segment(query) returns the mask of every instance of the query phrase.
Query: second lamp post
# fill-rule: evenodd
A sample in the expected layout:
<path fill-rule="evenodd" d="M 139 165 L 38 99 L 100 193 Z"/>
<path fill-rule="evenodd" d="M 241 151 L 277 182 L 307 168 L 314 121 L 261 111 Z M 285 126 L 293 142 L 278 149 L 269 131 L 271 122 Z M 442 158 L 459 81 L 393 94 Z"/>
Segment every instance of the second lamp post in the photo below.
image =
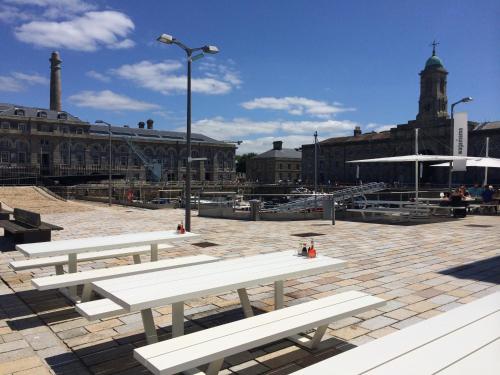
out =
<path fill-rule="evenodd" d="M 204 56 L 203 53 L 214 54 L 219 52 L 218 48 L 210 45 L 206 45 L 202 47 L 192 48 L 189 47 L 170 35 L 166 34 L 162 34 L 157 40 L 162 43 L 169 44 L 174 44 L 185 50 L 187 57 L 187 120 L 186 139 L 187 157 L 186 174 L 185 197 L 185 227 L 187 231 L 191 231 L 191 66 L 192 62 Z M 193 56 L 193 53 L 199 51 L 200 53 Z"/>

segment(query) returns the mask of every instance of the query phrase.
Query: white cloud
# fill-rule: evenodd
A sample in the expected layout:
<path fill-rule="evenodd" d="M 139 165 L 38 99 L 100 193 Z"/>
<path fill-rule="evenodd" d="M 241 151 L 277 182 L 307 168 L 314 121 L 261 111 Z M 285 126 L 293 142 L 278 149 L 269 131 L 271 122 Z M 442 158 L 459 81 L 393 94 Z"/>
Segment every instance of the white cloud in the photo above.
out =
<path fill-rule="evenodd" d="M 66 16 L 70 16 L 92 10 L 96 8 L 94 5 L 80 0 L 4 0 L 4 2 L 15 6 L 20 6 L 24 8 L 32 6 L 38 11 L 41 7 L 43 10 L 42 16 L 45 18 L 52 18 L 50 19 L 62 18 Z"/>
<path fill-rule="evenodd" d="M 112 73 L 123 79 L 129 80 L 141 87 L 165 94 L 183 92 L 186 90 L 187 80 L 187 76 L 177 72 L 184 67 L 181 62 L 174 60 L 167 60 L 157 63 L 146 60 L 133 64 L 126 64 L 112 70 Z M 229 93 L 233 87 L 237 87 L 242 82 L 238 78 L 238 74 L 232 70 L 221 70 L 225 73 L 220 74 L 218 67 L 219 73 L 215 73 L 205 70 L 204 76 L 200 78 L 192 77 L 192 92 L 215 95 Z"/>
<path fill-rule="evenodd" d="M 15 28 L 14 33 L 18 40 L 40 47 L 59 48 L 65 48 L 73 50 L 88 51 L 94 51 L 101 47 L 112 48 L 129 48 L 133 46 L 134 42 L 126 37 L 135 29 L 134 24 L 130 18 L 123 13 L 115 11 L 91 11 L 67 21 L 34 21 L 23 24 Z"/>
<path fill-rule="evenodd" d="M 94 70 L 89 70 L 91 71 L 86 72 L 86 75 L 91 78 L 98 80 L 102 82 L 108 82 L 110 81 L 110 77 L 107 76 Z"/>
<path fill-rule="evenodd" d="M 397 125 L 387 125 L 372 123 L 370 123 L 366 125 L 365 129 L 368 131 L 373 131 L 378 132 L 387 131 L 396 126 Z"/>
<path fill-rule="evenodd" d="M 69 97 L 69 101 L 79 107 L 84 107 L 102 110 L 119 111 L 144 111 L 148 110 L 159 109 L 161 106 L 133 99 L 129 97 L 115 93 L 109 90 L 104 90 L 102 91 L 83 91 Z"/>
<path fill-rule="evenodd" d="M 38 74 L 29 74 L 18 72 L 14 72 L 7 76 L 0 76 L 0 91 L 9 92 L 21 92 L 29 86 L 36 85 L 41 85 L 48 84 L 48 79 Z"/>
<path fill-rule="evenodd" d="M 26 82 L 29 84 L 48 84 L 49 80 L 45 77 L 38 74 L 28 74 L 19 72 L 15 72 L 11 75 L 15 78 Z"/>
<path fill-rule="evenodd" d="M 354 127 L 360 124 L 350 121 L 329 120 L 319 121 L 255 121 L 243 118 L 237 118 L 230 120 L 219 117 L 198 120 L 192 124 L 193 131 L 204 134 L 216 139 L 222 139 L 243 140 L 243 144 L 239 148 L 238 153 L 249 152 L 261 152 L 271 148 L 273 140 L 283 140 L 285 148 L 293 148 L 313 142 L 313 133 L 317 130 L 321 139 L 331 138 L 331 137 L 351 135 Z M 183 131 L 183 127 L 177 130 Z"/>
<path fill-rule="evenodd" d="M 27 21 L 42 20 L 70 19 L 81 13 L 97 9 L 95 5 L 79 0 L 4 0 L 0 7 L 0 21 L 7 23 L 18 23 Z"/>
<path fill-rule="evenodd" d="M 356 109 L 352 108 L 347 108 L 336 102 L 330 104 L 324 101 L 320 101 L 301 97 L 283 97 L 279 98 L 273 97 L 261 97 L 240 104 L 246 109 L 252 110 L 255 109 L 268 109 L 281 111 L 285 111 L 292 115 L 304 115 L 304 114 L 320 118 L 328 118 L 340 112 L 353 111 Z"/>

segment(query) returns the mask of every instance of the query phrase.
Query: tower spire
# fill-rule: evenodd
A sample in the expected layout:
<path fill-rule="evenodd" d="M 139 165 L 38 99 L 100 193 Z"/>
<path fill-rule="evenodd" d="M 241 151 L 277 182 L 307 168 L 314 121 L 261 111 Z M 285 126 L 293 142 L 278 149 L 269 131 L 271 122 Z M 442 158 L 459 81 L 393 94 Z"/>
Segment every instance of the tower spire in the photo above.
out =
<path fill-rule="evenodd" d="M 431 42 L 431 44 L 433 47 L 432 56 L 435 56 L 436 54 L 436 46 L 440 44 L 438 41 L 437 43 L 435 39 L 432 44 Z"/>

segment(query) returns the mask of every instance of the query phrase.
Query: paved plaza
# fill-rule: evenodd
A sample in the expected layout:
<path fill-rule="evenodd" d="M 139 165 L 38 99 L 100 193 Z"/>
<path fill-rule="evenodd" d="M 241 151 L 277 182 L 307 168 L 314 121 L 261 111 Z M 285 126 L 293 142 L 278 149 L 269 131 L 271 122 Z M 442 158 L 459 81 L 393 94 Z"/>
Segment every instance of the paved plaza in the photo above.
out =
<path fill-rule="evenodd" d="M 193 217 L 191 230 L 203 236 L 160 253 L 163 258 L 199 254 L 229 258 L 298 248 L 301 241 L 314 238 L 318 253 L 346 260 L 348 265 L 340 270 L 299 279 L 289 280 L 285 283 L 285 305 L 291 305 L 349 290 L 359 290 L 388 300 L 384 307 L 344 319 L 331 325 L 320 348 L 312 351 L 301 348 L 284 339 L 225 359 L 223 374 L 288 374 L 300 368 L 373 340 L 500 290 L 500 216 L 476 216 L 430 224 L 408 225 L 338 221 L 335 226 L 324 220 L 285 222 L 250 222 Z M 53 268 L 40 269 L 35 272 L 14 272 L 7 266 L 11 260 L 24 258 L 18 251 L 3 251 L 0 256 L 0 374 L 33 375 L 56 374 L 114 374 L 118 375 L 145 374 L 150 373 L 132 357 L 134 348 L 145 345 L 140 314 L 131 314 L 90 322 L 78 315 L 69 301 L 56 291 L 38 292 L 30 284 L 31 277 L 52 274 Z M 147 210 L 87 203 L 72 204 L 70 210 L 42 215 L 44 221 L 65 227 L 63 231 L 53 233 L 53 240 L 104 235 L 174 229 L 183 217 L 183 210 Z M 243 318 L 236 290 L 224 294 L 188 301 L 186 308 L 186 330 L 190 332 Z M 262 285 L 248 290 L 255 312 L 273 309 L 273 285 Z M 155 320 L 161 339 L 169 339 L 171 332 L 171 307 L 154 308 Z M 80 264 L 79 270 L 131 264 L 133 260 L 129 257 Z M 3 250 L 7 250 L 8 244 L 0 241 Z M 313 232 L 304 238 L 295 235 Z M 143 256 L 143 261 L 149 261 L 148 256 Z"/>

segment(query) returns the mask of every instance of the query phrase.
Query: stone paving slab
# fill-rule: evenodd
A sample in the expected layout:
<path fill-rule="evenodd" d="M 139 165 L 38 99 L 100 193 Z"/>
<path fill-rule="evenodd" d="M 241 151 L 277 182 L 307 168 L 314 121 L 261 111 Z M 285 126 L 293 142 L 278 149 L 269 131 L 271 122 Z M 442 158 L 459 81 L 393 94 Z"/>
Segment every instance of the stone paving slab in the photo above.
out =
<path fill-rule="evenodd" d="M 297 233 L 314 232 L 323 234 L 314 238 L 318 253 L 347 260 L 347 266 L 337 271 L 285 281 L 285 305 L 291 305 L 349 290 L 360 290 L 388 300 L 387 305 L 331 324 L 319 349 L 313 351 L 302 349 L 284 339 L 225 359 L 222 374 L 288 374 L 300 368 L 409 326 L 496 291 L 500 289 L 500 253 L 499 242 L 500 216 L 469 216 L 464 219 L 412 226 L 340 221 L 334 226 L 323 220 L 288 222 L 249 222 L 192 217 L 193 231 L 202 234 L 202 240 L 212 242 L 218 246 L 202 248 L 184 242 L 169 251 L 161 252 L 161 258 L 200 254 L 229 258 L 298 248 L 303 239 L 293 236 Z M 130 314 L 89 322 L 75 312 L 72 304 L 56 291 L 40 292 L 32 289 L 30 278 L 53 274 L 53 268 L 36 269 L 31 272 L 14 272 L 8 268 L 9 261 L 25 258 L 16 251 L 4 251 L 0 256 L 0 375 L 45 374 L 113 374 L 119 375 L 148 374 L 147 370 L 132 358 L 133 349 L 146 344 L 139 314 Z M 157 211 L 120 207 L 113 207 L 92 203 L 84 210 L 46 214 L 43 219 L 66 228 L 53 234 L 54 240 L 145 231 L 173 229 L 183 217 L 183 210 L 166 209 Z M 192 332 L 243 318 L 236 291 L 227 292 L 186 302 L 186 332 Z M 256 313 L 273 310 L 273 285 L 261 285 L 248 290 L 249 296 Z M 155 321 L 161 339 L 171 338 L 171 306 L 154 308 Z M 131 257 L 86 262 L 78 266 L 82 270 L 132 264 Z M 0 239 L 0 250 L 6 250 L 4 243 Z M 142 261 L 149 261 L 149 257 L 143 254 Z"/>

